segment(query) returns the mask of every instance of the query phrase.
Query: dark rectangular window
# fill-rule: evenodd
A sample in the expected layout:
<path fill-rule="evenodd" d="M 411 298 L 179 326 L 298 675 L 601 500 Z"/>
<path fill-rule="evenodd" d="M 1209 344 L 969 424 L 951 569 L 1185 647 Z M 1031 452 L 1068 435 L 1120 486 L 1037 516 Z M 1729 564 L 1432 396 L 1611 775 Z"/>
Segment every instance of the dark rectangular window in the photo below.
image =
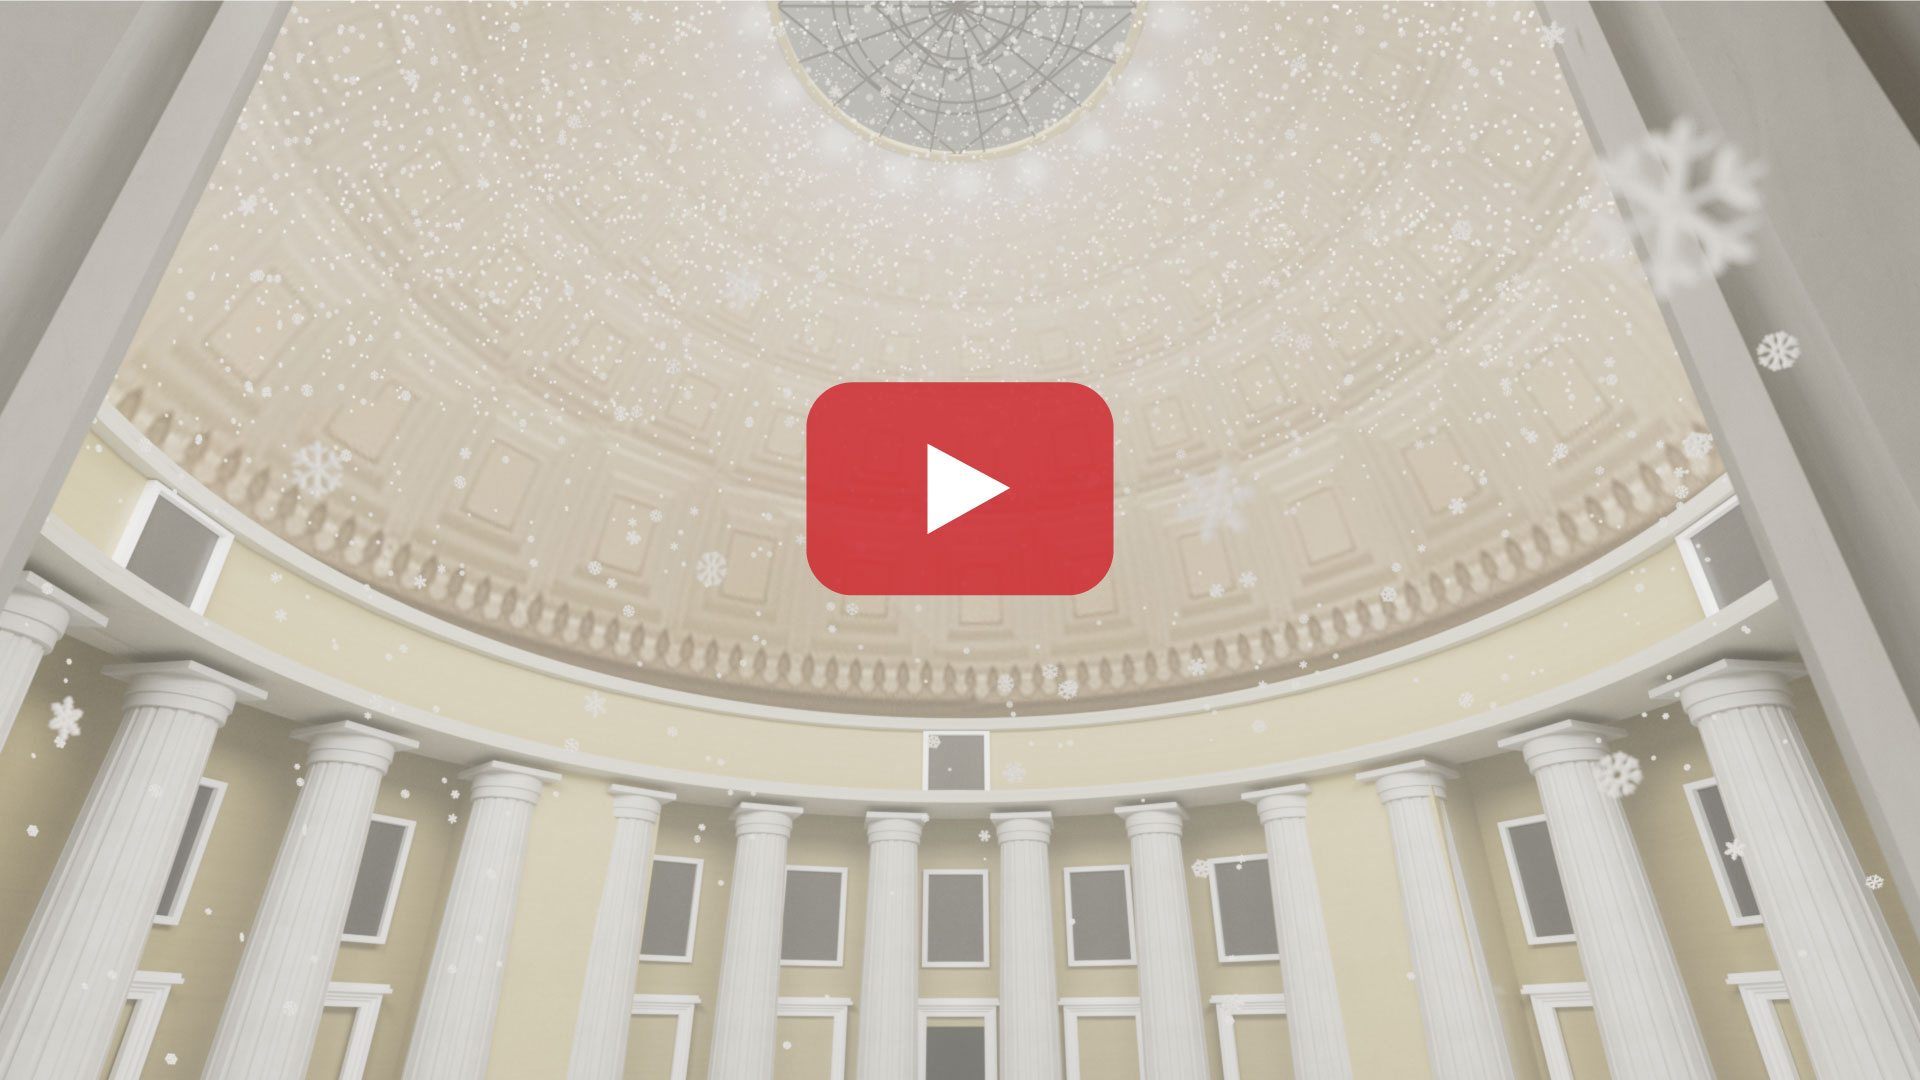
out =
<path fill-rule="evenodd" d="M 924 778 L 926 790 L 987 790 L 988 736 L 985 732 L 927 732 L 924 736 Z"/>
<path fill-rule="evenodd" d="M 985 1026 L 928 1025 L 925 1033 L 926 1059 L 925 1080 L 984 1080 L 986 1073 L 986 1049 Z"/>
<path fill-rule="evenodd" d="M 988 965 L 986 875 L 983 871 L 948 871 L 930 870 L 924 874 L 924 923 L 923 964 L 930 966 L 984 966 Z"/>
<path fill-rule="evenodd" d="M 169 870 L 155 920 L 166 925 L 176 925 L 200 862 L 226 786 L 224 782 L 202 778 L 198 788 Z"/>
<path fill-rule="evenodd" d="M 413 822 L 376 816 L 371 820 L 344 927 L 343 938 L 350 941 L 375 944 L 384 943 L 412 837 Z"/>
<path fill-rule="evenodd" d="M 659 856 L 653 861 L 642 931 L 641 953 L 642 959 L 667 961 L 689 961 L 691 957 L 703 864 L 701 860 Z"/>
<path fill-rule="evenodd" d="M 1069 966 L 1116 966 L 1134 963 L 1129 870 L 1125 866 L 1067 868 L 1065 872 Z"/>
<path fill-rule="evenodd" d="M 1543 818 L 1504 822 L 1500 825 L 1529 943 L 1546 944 L 1573 940 L 1573 927 L 1547 824 Z"/>
<path fill-rule="evenodd" d="M 799 966 L 838 966 L 842 963 L 843 919 L 846 872 L 841 868 L 789 867 L 787 871 L 781 958 L 783 963 Z"/>
<path fill-rule="evenodd" d="M 1727 855 L 1727 845 L 1736 839 L 1721 793 L 1713 780 L 1688 785 L 1688 789 L 1715 874 L 1731 919 L 1737 926 L 1761 922 L 1761 915 L 1744 862 Z"/>
<path fill-rule="evenodd" d="M 1278 943 L 1268 862 L 1265 856 L 1237 856 L 1210 860 L 1211 891 L 1216 922 L 1216 941 L 1221 962 L 1269 960 L 1278 958 Z"/>

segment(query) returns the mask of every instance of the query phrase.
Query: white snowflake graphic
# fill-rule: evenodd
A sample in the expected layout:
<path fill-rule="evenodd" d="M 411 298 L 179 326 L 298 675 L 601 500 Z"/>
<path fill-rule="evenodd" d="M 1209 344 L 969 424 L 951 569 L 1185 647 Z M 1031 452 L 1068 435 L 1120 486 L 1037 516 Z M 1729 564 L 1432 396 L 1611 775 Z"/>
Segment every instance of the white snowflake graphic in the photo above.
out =
<path fill-rule="evenodd" d="M 996 678 L 996 691 L 1003 697 L 1013 693 L 1015 686 L 1015 679 L 1011 674 L 1003 673 Z"/>
<path fill-rule="evenodd" d="M 1220 583 L 1215 583 L 1209 586 L 1208 592 L 1209 598 L 1218 599 L 1223 598 L 1226 590 L 1225 584 Z"/>
<path fill-rule="evenodd" d="M 751 269 L 728 272 L 726 283 L 722 292 L 722 298 L 729 308 L 737 312 L 747 310 L 762 295 L 764 288 L 760 274 Z"/>
<path fill-rule="evenodd" d="M 1448 507 L 1449 513 L 1454 516 L 1459 516 L 1464 515 L 1466 508 L 1466 504 L 1464 498 L 1457 496 L 1449 500 Z"/>
<path fill-rule="evenodd" d="M 978 834 L 979 841 L 983 843 L 990 842 L 991 838 L 991 833 L 985 829 L 981 829 Z"/>
<path fill-rule="evenodd" d="M 1685 437 L 1682 441 L 1681 446 L 1683 452 L 1689 459 L 1698 460 L 1704 460 L 1713 452 L 1714 438 L 1710 433 L 1702 432 L 1694 432 Z"/>
<path fill-rule="evenodd" d="M 603 716 L 607 709 L 607 702 L 604 696 L 597 692 L 588 692 L 584 698 L 584 710 L 589 716 L 598 717 Z"/>
<path fill-rule="evenodd" d="M 1184 662 L 1183 669 L 1187 676 L 1195 678 L 1204 676 L 1209 668 L 1205 659 L 1200 657 L 1190 657 Z"/>
<path fill-rule="evenodd" d="M 1884 886 L 1885 880 L 1881 875 L 1873 874 L 1867 877 L 1864 883 L 1869 890 L 1877 891 Z"/>
<path fill-rule="evenodd" d="M 67 696 L 62 701 L 53 703 L 51 707 L 52 716 L 47 725 L 55 734 L 54 747 L 64 749 L 69 739 L 81 735 L 80 722 L 84 715 L 84 710 L 76 707 L 71 696 Z"/>
<path fill-rule="evenodd" d="M 1060 682 L 1057 688 L 1058 695 L 1065 700 L 1069 700 L 1077 695 L 1079 687 L 1077 680 L 1069 678 Z"/>
<path fill-rule="evenodd" d="M 727 559 L 716 551 L 709 551 L 698 557 L 695 569 L 696 580 L 704 587 L 713 588 L 721 584 L 727 573 Z"/>
<path fill-rule="evenodd" d="M 1540 30 L 1540 40 L 1545 47 L 1552 48 L 1564 44 L 1567 36 L 1567 31 L 1565 27 L 1554 23 L 1549 23 L 1542 26 Z"/>
<path fill-rule="evenodd" d="M 1042 665 L 1041 672 L 1044 680 L 1052 680 L 1058 677 L 1059 669 L 1057 665 L 1052 663 Z"/>
<path fill-rule="evenodd" d="M 320 498 L 338 489 L 343 481 L 345 464 L 352 459 L 350 452 L 316 441 L 300 448 L 293 455 L 290 476 L 297 488 L 310 498 Z"/>
<path fill-rule="evenodd" d="M 928 748 L 935 749 L 940 748 L 942 740 L 940 735 L 936 733 L 931 733 L 926 736 L 926 744 Z"/>
<path fill-rule="evenodd" d="M 1646 141 L 1607 156 L 1598 164 L 1603 178 L 1630 211 L 1632 235 L 1640 241 L 1651 287 L 1663 299 L 1680 289 L 1712 279 L 1729 266 L 1747 263 L 1755 255 L 1750 239 L 1762 200 L 1756 185 L 1763 170 L 1735 147 L 1716 135 L 1699 132 L 1691 118 L 1681 117 L 1665 132 L 1650 133 Z"/>
<path fill-rule="evenodd" d="M 1026 771 L 1020 762 L 1009 762 L 1002 769 L 1003 778 L 1009 783 L 1021 783 L 1025 780 Z"/>
<path fill-rule="evenodd" d="M 1185 479 L 1186 490 L 1177 506 L 1176 521 L 1196 520 L 1200 522 L 1202 540 L 1211 540 L 1222 527 L 1235 532 L 1243 531 L 1246 524 L 1240 509 L 1254 494 L 1253 488 L 1235 481 L 1229 466 L 1222 464 L 1205 477 L 1189 474 Z"/>
<path fill-rule="evenodd" d="M 1380 592 L 1380 598 L 1383 603 L 1392 604 L 1396 602 L 1398 598 L 1398 593 L 1396 588 L 1392 586 L 1384 586 Z"/>
<path fill-rule="evenodd" d="M 1631 755 L 1622 751 L 1616 751 L 1594 762 L 1593 768 L 1597 783 L 1602 793 L 1617 799 L 1634 793 L 1643 778 L 1643 772 L 1639 761 Z"/>
<path fill-rule="evenodd" d="M 1786 370 L 1794 366 L 1801 354 L 1801 346 L 1796 336 L 1784 331 L 1775 331 L 1764 336 L 1756 347 L 1755 354 L 1756 362 L 1767 370 L 1776 372 Z"/>
<path fill-rule="evenodd" d="M 1263 719 L 1256 719 L 1251 722 L 1250 727 L 1251 731 L 1256 734 L 1264 734 L 1268 729 L 1267 722 Z"/>
<path fill-rule="evenodd" d="M 1475 695 L 1471 692 L 1462 692 L 1457 699 L 1458 705 L 1462 708 L 1468 708 L 1472 706 L 1476 700 Z"/>
<path fill-rule="evenodd" d="M 1212 877 L 1211 864 L 1204 860 L 1200 859 L 1196 859 L 1191 865 L 1190 869 L 1194 877 L 1203 879 Z"/>
<path fill-rule="evenodd" d="M 1736 861 L 1743 860 L 1745 853 L 1745 846 L 1743 841 L 1736 839 L 1728 841 L 1724 846 L 1723 851 L 1724 856 L 1730 860 Z"/>
<path fill-rule="evenodd" d="M 1257 585 L 1258 581 L 1257 575 L 1252 570 L 1240 571 L 1236 581 L 1240 587 L 1244 589 L 1252 589 Z"/>

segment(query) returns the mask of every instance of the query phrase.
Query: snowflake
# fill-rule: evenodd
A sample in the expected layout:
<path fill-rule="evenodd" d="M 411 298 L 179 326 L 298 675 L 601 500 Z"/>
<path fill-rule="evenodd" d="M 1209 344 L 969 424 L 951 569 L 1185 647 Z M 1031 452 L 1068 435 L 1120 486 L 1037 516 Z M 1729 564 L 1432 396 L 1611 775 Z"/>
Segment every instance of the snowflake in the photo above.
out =
<path fill-rule="evenodd" d="M 1207 477 L 1188 475 L 1185 479 L 1186 491 L 1178 503 L 1176 517 L 1177 521 L 1198 520 L 1201 525 L 1201 540 L 1211 540 L 1222 526 L 1237 533 L 1246 527 L 1240 508 L 1254 493 L 1253 488 L 1236 482 L 1228 466 L 1222 463 Z"/>
<path fill-rule="evenodd" d="M 47 725 L 55 734 L 54 747 L 64 749 L 69 739 L 81 735 L 80 722 L 84 715 L 84 710 L 76 707 L 71 696 L 67 696 L 62 701 L 53 703 L 51 707 L 52 716 Z"/>
<path fill-rule="evenodd" d="M 759 273 L 749 270 L 728 272 L 722 296 L 725 303 L 736 312 L 744 311 L 760 298 L 763 292 L 763 286 Z"/>
<path fill-rule="evenodd" d="M 1638 760 L 1631 755 L 1618 750 L 1594 762 L 1593 769 L 1600 791 L 1604 794 L 1617 799 L 1634 793 L 1643 778 L 1642 768 Z"/>
<path fill-rule="evenodd" d="M 1251 722 L 1250 728 L 1254 734 L 1263 734 L 1269 729 L 1266 721 L 1262 719 L 1256 719 Z"/>
<path fill-rule="evenodd" d="M 853 601 L 848 601 L 844 606 L 844 613 L 850 616 L 858 615 L 860 609 L 858 603 Z"/>
<path fill-rule="evenodd" d="M 1542 26 L 1540 30 L 1540 39 L 1543 45 L 1549 48 L 1560 46 L 1566 41 L 1567 31 L 1565 27 L 1554 23 L 1549 23 Z"/>
<path fill-rule="evenodd" d="M 447 816 L 447 822 L 450 824 L 457 824 L 458 819 L 457 814 L 449 813 Z"/>
<path fill-rule="evenodd" d="M 1003 673 L 996 678 L 996 690 L 1003 697 L 1013 693 L 1015 686 L 1015 679 L 1011 674 Z"/>
<path fill-rule="evenodd" d="M 1466 508 L 1466 504 L 1464 498 L 1456 496 L 1449 500 L 1448 507 L 1450 514 L 1457 516 L 1464 515 Z"/>
<path fill-rule="evenodd" d="M 1702 432 L 1694 432 L 1685 437 L 1681 442 L 1682 451 L 1689 459 L 1700 460 L 1706 459 L 1712 452 L 1714 444 L 1714 438 L 1710 433 Z"/>
<path fill-rule="evenodd" d="M 1069 700 L 1077 695 L 1079 688 L 1077 680 L 1069 678 L 1060 682 L 1057 688 L 1057 692 L 1062 699 Z"/>
<path fill-rule="evenodd" d="M 1470 239 L 1473 233 L 1473 225 L 1470 221 L 1463 219 L 1455 222 L 1451 230 L 1452 235 L 1455 239 L 1464 241 Z"/>
<path fill-rule="evenodd" d="M 26 833 L 30 838 L 38 836 L 39 832 L 37 825 L 29 824 L 26 828 Z"/>
<path fill-rule="evenodd" d="M 1208 667 L 1207 663 L 1202 657 L 1189 657 L 1182 666 L 1187 677 L 1200 677 L 1206 674 Z"/>
<path fill-rule="evenodd" d="M 697 560 L 695 572 L 696 579 L 703 587 L 710 588 L 716 587 L 725 579 L 727 572 L 727 562 L 724 556 L 714 551 L 703 553 Z"/>
<path fill-rule="evenodd" d="M 1457 699 L 1458 705 L 1462 708 L 1467 708 L 1472 706 L 1475 701 L 1475 695 L 1471 692 L 1462 692 Z"/>
<path fill-rule="evenodd" d="M 625 541 L 630 546 L 637 546 L 643 538 L 641 533 L 636 530 L 628 530 L 625 535 Z"/>
<path fill-rule="evenodd" d="M 563 740 L 563 748 L 569 751 L 578 751 L 581 745 L 578 738 L 570 737 Z"/>
<path fill-rule="evenodd" d="M 598 717 L 604 715 L 607 709 L 607 702 L 603 695 L 597 692 L 590 692 L 585 695 L 584 702 L 584 710 L 591 716 Z"/>
<path fill-rule="evenodd" d="M 1223 597 L 1225 592 L 1225 586 L 1220 583 L 1215 583 L 1209 586 L 1208 592 L 1209 598 L 1218 599 Z"/>
<path fill-rule="evenodd" d="M 1024 781 L 1026 773 L 1023 765 L 1018 762 L 1009 762 L 1003 767 L 1002 774 L 1007 783 L 1020 783 Z"/>
<path fill-rule="evenodd" d="M 1775 331 L 1764 336 L 1756 348 L 1755 354 L 1756 362 L 1765 369 L 1777 372 L 1792 368 L 1802 353 L 1798 338 L 1786 331 Z"/>
<path fill-rule="evenodd" d="M 1729 266 L 1746 263 L 1755 255 L 1749 236 L 1757 225 L 1761 200 L 1756 184 L 1762 169 L 1718 136 L 1699 133 L 1690 117 L 1681 117 L 1664 133 L 1650 133 L 1646 141 L 1607 156 L 1598 164 L 1603 178 L 1630 210 L 1632 235 L 1641 242 L 1649 281 L 1656 295 L 1666 298 L 1677 290 L 1713 278 Z M 1696 184 L 1695 173 L 1704 170 L 1704 174 Z"/>
<path fill-rule="evenodd" d="M 649 521 L 653 523 L 660 523 L 664 516 L 662 511 L 658 509 L 653 509 L 649 511 Z"/>
<path fill-rule="evenodd" d="M 1724 856 L 1730 860 L 1738 861 L 1744 858 L 1745 852 L 1744 842 L 1737 839 L 1726 842 L 1723 849 Z"/>
<path fill-rule="evenodd" d="M 603 565 L 599 560 L 590 560 L 587 565 L 588 573 L 596 576 L 602 573 Z"/>
<path fill-rule="evenodd" d="M 1868 889 L 1876 891 L 1884 887 L 1885 881 L 1881 875 L 1873 874 L 1867 877 L 1864 883 Z"/>
<path fill-rule="evenodd" d="M 1398 596 L 1397 589 L 1392 586 L 1386 586 L 1381 589 L 1380 594 L 1380 598 L 1383 603 L 1392 604 L 1398 600 Z"/>
<path fill-rule="evenodd" d="M 1052 663 L 1043 664 L 1041 671 L 1042 675 L 1045 680 L 1051 680 L 1056 679 L 1059 673 L 1059 669 L 1057 665 Z"/>
<path fill-rule="evenodd" d="M 983 843 L 990 842 L 991 836 L 989 830 L 981 829 L 978 834 L 979 841 Z"/>
<path fill-rule="evenodd" d="M 411 578 L 410 583 L 414 589 L 424 589 L 428 584 L 428 580 L 424 575 L 416 574 Z"/>
<path fill-rule="evenodd" d="M 311 498 L 320 498 L 338 489 L 342 483 L 345 464 L 351 460 L 351 453 L 316 441 L 298 449 L 292 457 L 291 478 L 301 492 Z"/>
<path fill-rule="evenodd" d="M 1207 861 L 1200 859 L 1196 859 L 1191 865 L 1190 869 L 1194 877 L 1204 879 L 1212 877 L 1211 865 Z"/>
<path fill-rule="evenodd" d="M 940 734 L 931 733 L 926 736 L 926 744 L 929 749 L 938 749 L 942 742 Z"/>
<path fill-rule="evenodd" d="M 1237 582 L 1242 589 L 1253 589 L 1257 584 L 1258 580 L 1257 575 L 1252 571 L 1249 570 L 1240 572 L 1237 578 Z"/>

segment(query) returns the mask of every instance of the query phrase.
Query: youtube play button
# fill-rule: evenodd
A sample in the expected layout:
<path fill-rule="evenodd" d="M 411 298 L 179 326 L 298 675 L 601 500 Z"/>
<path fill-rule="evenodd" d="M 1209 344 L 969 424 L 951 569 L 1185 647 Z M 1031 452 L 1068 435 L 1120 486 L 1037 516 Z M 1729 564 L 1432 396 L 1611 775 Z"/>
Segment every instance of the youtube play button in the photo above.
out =
<path fill-rule="evenodd" d="M 844 595 L 1075 594 L 1091 588 L 1105 576 L 1112 557 L 1112 416 L 1096 392 L 1077 383 L 842 383 L 817 398 L 807 418 L 807 552 L 812 571 L 826 587 Z"/>

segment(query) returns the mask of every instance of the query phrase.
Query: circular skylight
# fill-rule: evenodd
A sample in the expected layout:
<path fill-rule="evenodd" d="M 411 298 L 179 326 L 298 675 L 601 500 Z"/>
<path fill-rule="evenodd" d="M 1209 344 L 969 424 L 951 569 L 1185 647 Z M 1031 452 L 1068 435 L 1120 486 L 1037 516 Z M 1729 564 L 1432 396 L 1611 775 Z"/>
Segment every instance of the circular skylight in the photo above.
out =
<path fill-rule="evenodd" d="M 983 156 L 1041 138 L 1068 123 L 1101 92 L 1126 52 L 1139 4 L 1132 2 L 816 2 L 780 2 L 780 24 L 789 56 L 826 105 L 848 123 L 901 150 L 940 156 Z"/>

